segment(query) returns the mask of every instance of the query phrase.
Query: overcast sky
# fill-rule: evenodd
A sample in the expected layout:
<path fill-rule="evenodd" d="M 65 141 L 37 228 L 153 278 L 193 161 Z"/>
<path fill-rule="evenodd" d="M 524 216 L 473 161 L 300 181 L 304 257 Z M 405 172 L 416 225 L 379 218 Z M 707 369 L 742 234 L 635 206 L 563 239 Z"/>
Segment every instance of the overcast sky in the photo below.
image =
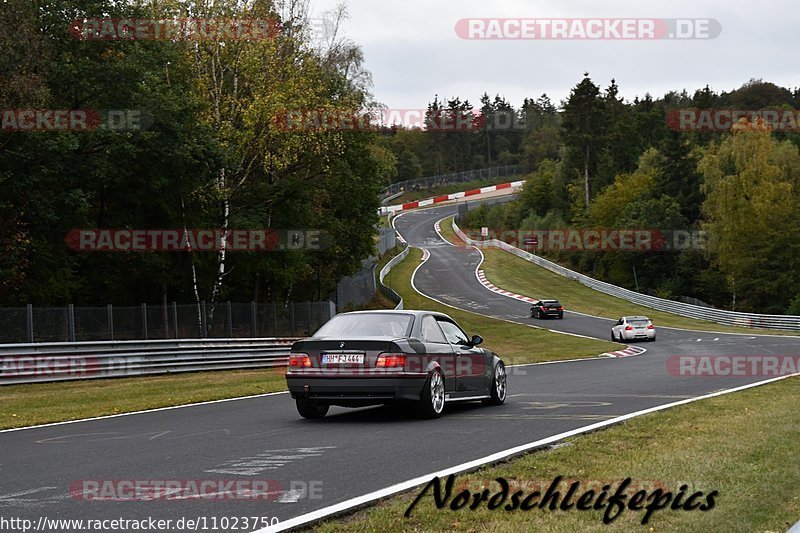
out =
<path fill-rule="evenodd" d="M 344 25 L 344 34 L 362 46 L 367 68 L 373 74 L 375 99 L 394 109 L 424 108 L 434 95 L 467 98 L 474 106 L 483 92 L 503 95 L 518 107 L 525 97 L 536 97 L 546 92 L 556 104 L 565 97 L 586 71 L 604 89 L 614 77 L 624 97 L 630 100 L 648 92 L 657 98 L 670 90 L 687 89 L 690 93 L 708 84 L 716 91 L 735 89 L 754 77 L 792 88 L 800 86 L 800 0 L 763 0 L 755 2 L 744 0 L 653 0 L 647 1 L 603 0 L 565 0 L 559 1 L 517 0 L 345 0 L 350 18 Z M 599 40 L 465 40 L 456 35 L 456 21 L 465 18 L 647 18 L 716 19 L 723 29 L 717 38 L 704 40 Z M 319 17 L 342 0 L 310 0 L 311 15 Z"/>

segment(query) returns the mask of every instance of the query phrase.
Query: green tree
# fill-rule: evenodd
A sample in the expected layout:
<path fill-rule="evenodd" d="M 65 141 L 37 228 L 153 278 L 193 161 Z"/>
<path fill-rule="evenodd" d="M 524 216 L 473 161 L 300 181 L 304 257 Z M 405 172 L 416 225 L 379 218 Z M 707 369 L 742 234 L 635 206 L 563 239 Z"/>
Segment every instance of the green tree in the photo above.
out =
<path fill-rule="evenodd" d="M 727 277 L 733 297 L 731 308 L 762 312 L 784 312 L 792 295 L 785 288 L 797 286 L 800 281 L 800 247 L 795 236 L 800 223 L 800 153 L 796 146 L 787 141 L 777 142 L 763 124 L 743 124 L 719 144 L 711 143 L 700 161 L 699 169 L 704 179 L 703 189 L 706 195 L 702 208 L 706 217 L 716 264 Z"/>
<path fill-rule="evenodd" d="M 588 73 L 584 73 L 584 79 L 572 89 L 563 109 L 562 140 L 571 152 L 570 161 L 567 166 L 581 175 L 583 180 L 583 195 L 584 205 L 587 210 L 590 203 L 590 176 L 596 171 L 598 158 L 605 143 L 604 104 L 599 87 L 592 82 Z"/>
<path fill-rule="evenodd" d="M 681 207 L 681 212 L 688 221 L 696 221 L 700 215 L 700 209 L 703 199 L 701 191 L 701 178 L 697 171 L 697 161 L 691 147 L 681 133 L 672 131 L 666 135 L 659 147 L 660 157 L 658 163 L 659 172 L 657 178 L 655 193 L 658 196 L 665 194 L 675 199 Z"/>

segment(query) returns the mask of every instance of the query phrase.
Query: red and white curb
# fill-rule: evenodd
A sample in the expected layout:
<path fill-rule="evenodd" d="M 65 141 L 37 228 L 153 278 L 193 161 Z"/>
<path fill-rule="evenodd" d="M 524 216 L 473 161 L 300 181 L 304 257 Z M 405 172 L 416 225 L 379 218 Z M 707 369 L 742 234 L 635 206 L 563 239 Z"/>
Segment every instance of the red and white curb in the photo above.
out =
<path fill-rule="evenodd" d="M 489 290 L 493 292 L 510 298 L 529 303 L 536 301 L 536 299 L 501 289 L 489 282 L 483 270 L 477 270 L 477 277 L 481 284 Z M 621 358 L 641 355 L 648 350 L 637 346 L 630 346 L 621 350 L 600 354 L 601 357 Z"/>
<path fill-rule="evenodd" d="M 634 346 L 630 346 L 625 349 L 612 352 L 608 352 L 600 355 L 603 356 L 617 358 L 630 357 L 640 355 L 646 352 L 648 350 L 642 347 Z"/>
<path fill-rule="evenodd" d="M 505 189 L 518 188 L 524 184 L 524 180 L 506 183 L 465 191 L 443 195 L 397 205 L 382 207 L 379 213 L 383 216 L 400 211 L 408 210 L 444 202 Z"/>
<path fill-rule="evenodd" d="M 498 294 L 511 298 L 530 303 L 537 301 L 536 299 L 501 289 L 488 281 L 483 270 L 478 270 L 477 273 L 478 280 L 489 290 Z"/>

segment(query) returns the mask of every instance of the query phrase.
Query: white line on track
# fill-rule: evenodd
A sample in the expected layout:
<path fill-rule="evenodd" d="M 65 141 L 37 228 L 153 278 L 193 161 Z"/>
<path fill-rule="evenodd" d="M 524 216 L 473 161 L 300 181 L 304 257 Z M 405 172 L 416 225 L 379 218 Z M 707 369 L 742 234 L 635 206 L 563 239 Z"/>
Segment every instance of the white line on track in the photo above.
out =
<path fill-rule="evenodd" d="M 277 525 L 257 530 L 253 533 L 266 533 L 282 531 L 300 526 L 339 514 L 389 496 L 409 490 L 428 482 L 434 477 L 442 477 L 474 470 L 484 466 L 552 444 L 570 437 L 602 429 L 644 415 L 702 400 L 740 391 L 793 377 L 800 376 L 800 373 L 773 378 L 763 381 L 653 407 L 595 423 L 515 447 L 506 449 L 484 457 L 421 476 L 360 496 L 285 521 Z"/>
<path fill-rule="evenodd" d="M 108 415 L 58 422 L 15 428 L 0 430 L 0 433 L 19 431 L 71 424 L 90 421 L 107 419 L 142 414 L 207 405 L 226 402 L 250 399 L 277 395 L 288 394 L 288 390 L 269 393 L 207 401 L 175 406 L 172 406 Z"/>

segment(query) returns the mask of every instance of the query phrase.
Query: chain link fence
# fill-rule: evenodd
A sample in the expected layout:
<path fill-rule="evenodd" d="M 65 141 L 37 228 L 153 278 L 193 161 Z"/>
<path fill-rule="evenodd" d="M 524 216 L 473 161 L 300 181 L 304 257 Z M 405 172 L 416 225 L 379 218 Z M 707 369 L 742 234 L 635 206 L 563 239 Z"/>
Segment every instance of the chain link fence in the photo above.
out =
<path fill-rule="evenodd" d="M 212 311 L 211 305 L 204 301 L 199 304 L 182 304 L 126 306 L 76 307 L 71 304 L 63 307 L 44 307 L 0 308 L 0 344 L 15 343 L 68 342 L 126 340 L 224 338 L 300 337 L 310 335 L 336 314 L 336 306 L 333 302 L 249 303 L 219 302 Z"/>
<path fill-rule="evenodd" d="M 378 257 L 383 256 L 386 252 L 394 248 L 397 244 L 397 235 L 395 229 L 390 227 L 388 228 L 380 228 L 377 244 Z"/>
<path fill-rule="evenodd" d="M 419 190 L 446 185 L 453 183 L 459 183 L 515 176 L 526 174 L 533 171 L 533 165 L 510 165 L 458 172 L 428 177 L 422 177 L 395 183 L 383 189 L 381 196 L 382 198 L 394 196 L 404 191 L 410 191 Z"/>
<path fill-rule="evenodd" d="M 377 264 L 376 258 L 372 257 L 363 261 L 361 270 L 353 275 L 341 279 L 337 285 L 337 305 L 339 309 L 343 309 L 357 307 L 368 303 L 375 295 L 377 290 L 377 286 L 375 278 L 375 271 Z"/>

